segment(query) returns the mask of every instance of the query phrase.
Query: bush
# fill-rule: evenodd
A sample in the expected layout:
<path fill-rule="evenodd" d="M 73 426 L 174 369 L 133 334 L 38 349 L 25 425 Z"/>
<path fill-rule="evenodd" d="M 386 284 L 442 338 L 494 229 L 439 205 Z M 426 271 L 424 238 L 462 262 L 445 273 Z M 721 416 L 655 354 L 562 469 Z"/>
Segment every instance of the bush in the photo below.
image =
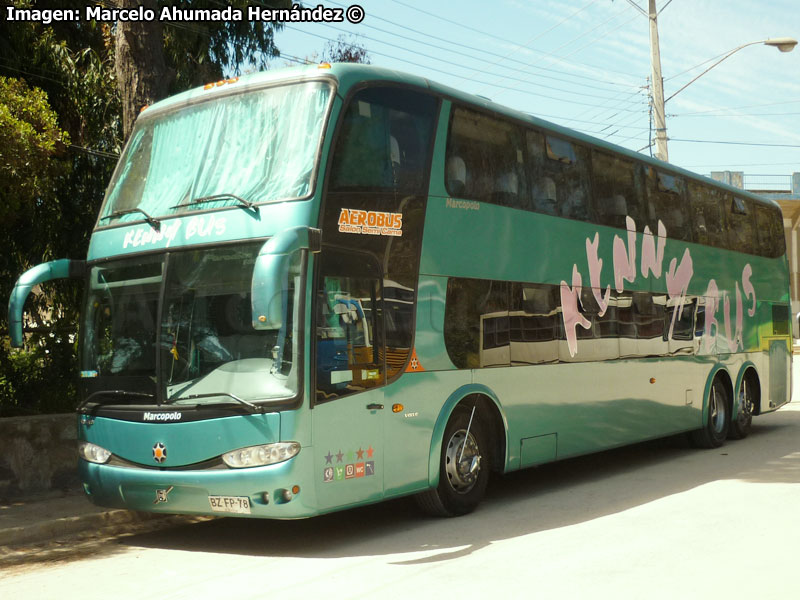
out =
<path fill-rule="evenodd" d="M 74 341 L 50 333 L 46 344 L 28 342 L 26 349 L 9 349 L 9 338 L 4 339 L 5 351 L 0 354 L 0 417 L 23 416 L 41 414 L 70 412 L 74 410 L 78 401 L 76 381 L 77 349 Z"/>

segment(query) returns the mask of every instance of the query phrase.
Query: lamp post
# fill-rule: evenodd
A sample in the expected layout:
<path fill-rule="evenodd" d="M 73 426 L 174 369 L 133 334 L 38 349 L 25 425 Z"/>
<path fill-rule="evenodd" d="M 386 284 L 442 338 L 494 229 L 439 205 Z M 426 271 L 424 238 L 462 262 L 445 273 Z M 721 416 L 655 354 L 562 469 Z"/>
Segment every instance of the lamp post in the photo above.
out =
<path fill-rule="evenodd" d="M 653 94 L 653 110 L 656 139 L 656 158 L 668 162 L 668 156 L 665 113 L 665 103 L 706 73 L 735 53 L 744 48 L 753 45 L 761 44 L 778 48 L 779 52 L 790 52 L 798 44 L 797 40 L 786 37 L 755 41 L 741 45 L 728 52 L 722 57 L 667 98 L 664 100 L 663 83 L 661 71 L 657 24 L 657 15 L 655 0 L 649 0 L 649 8 L 651 55 Z"/>
<path fill-rule="evenodd" d="M 797 45 L 798 41 L 790 38 L 775 38 L 747 43 L 736 48 L 727 53 L 721 58 L 687 83 L 665 100 L 665 102 L 669 100 L 710 70 L 715 67 L 736 52 L 748 46 L 759 44 L 776 47 L 782 52 L 789 52 Z"/>

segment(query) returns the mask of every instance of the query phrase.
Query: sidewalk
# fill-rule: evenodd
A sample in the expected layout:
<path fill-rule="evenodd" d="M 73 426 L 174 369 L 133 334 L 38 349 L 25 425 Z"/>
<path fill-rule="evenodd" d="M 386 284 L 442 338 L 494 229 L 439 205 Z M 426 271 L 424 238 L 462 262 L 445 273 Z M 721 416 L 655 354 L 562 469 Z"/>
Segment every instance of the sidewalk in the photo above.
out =
<path fill-rule="evenodd" d="M 0 503 L 0 555 L 3 548 L 50 542 L 55 539 L 72 536 L 82 533 L 102 532 L 106 534 L 118 533 L 135 524 L 156 519 L 163 519 L 170 516 L 136 512 L 119 509 L 111 509 L 95 506 L 82 493 L 76 491 L 63 494 L 43 496 L 30 499 Z"/>

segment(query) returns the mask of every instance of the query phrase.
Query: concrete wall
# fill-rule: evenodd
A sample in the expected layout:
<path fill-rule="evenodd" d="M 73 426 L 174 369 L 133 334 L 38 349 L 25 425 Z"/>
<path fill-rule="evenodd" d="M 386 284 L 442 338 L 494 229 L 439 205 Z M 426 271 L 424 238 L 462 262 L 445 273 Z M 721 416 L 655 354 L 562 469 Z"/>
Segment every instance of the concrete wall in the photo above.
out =
<path fill-rule="evenodd" d="M 70 414 L 4 418 L 0 418 L 0 500 L 34 495 L 55 490 L 79 489 L 80 484 L 77 474 L 77 460 L 76 447 L 77 431 L 75 413 Z"/>

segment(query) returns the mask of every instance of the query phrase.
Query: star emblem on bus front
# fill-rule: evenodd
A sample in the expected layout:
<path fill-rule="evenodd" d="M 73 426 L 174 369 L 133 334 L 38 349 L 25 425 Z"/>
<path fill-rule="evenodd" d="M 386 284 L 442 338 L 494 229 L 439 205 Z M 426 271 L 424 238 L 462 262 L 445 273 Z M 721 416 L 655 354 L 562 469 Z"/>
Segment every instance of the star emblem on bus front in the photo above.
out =
<path fill-rule="evenodd" d="M 166 459 L 167 455 L 167 451 L 165 446 L 162 442 L 157 442 L 153 447 L 153 456 L 154 460 L 158 463 L 163 463 Z"/>

